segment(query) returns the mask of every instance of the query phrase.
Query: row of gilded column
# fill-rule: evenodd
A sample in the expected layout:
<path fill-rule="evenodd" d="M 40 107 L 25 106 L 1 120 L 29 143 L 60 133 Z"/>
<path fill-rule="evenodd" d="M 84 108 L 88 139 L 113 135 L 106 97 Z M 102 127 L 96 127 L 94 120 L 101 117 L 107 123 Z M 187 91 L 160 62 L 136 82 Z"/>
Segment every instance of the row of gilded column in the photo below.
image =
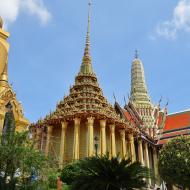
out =
<path fill-rule="evenodd" d="M 132 162 L 136 161 L 136 154 L 135 149 L 134 138 L 132 133 L 126 135 L 125 129 L 121 129 L 119 130 L 120 136 L 120 141 L 121 147 L 120 149 L 121 157 L 130 157 L 132 161 Z M 87 146 L 87 156 L 89 157 L 94 155 L 94 118 L 90 116 L 87 120 L 88 139 L 86 140 L 88 141 Z M 139 137 L 138 142 L 138 157 L 140 162 L 144 165 L 150 168 L 149 154 L 148 143 L 144 141 L 144 143 Z M 75 160 L 79 159 L 79 150 L 80 152 L 79 145 L 79 134 L 81 118 L 75 118 L 74 121 L 74 130 L 73 153 L 73 159 Z M 63 121 L 61 127 L 62 125 L 61 138 L 60 146 L 59 159 L 59 163 L 60 167 L 62 167 L 64 159 L 65 148 L 66 140 L 66 134 L 68 123 L 69 122 Z M 106 146 L 106 120 L 100 120 L 100 154 L 102 155 L 106 154 L 107 149 Z M 116 147 L 115 128 L 115 124 L 111 124 L 109 125 L 110 133 L 110 156 L 112 157 L 116 156 Z M 45 154 L 48 155 L 50 148 L 53 126 L 48 126 L 47 129 L 47 133 L 45 150 Z M 157 153 L 155 148 L 153 148 L 153 160 L 155 173 L 156 175 L 158 174 L 157 165 Z M 40 140 L 40 129 L 37 129 L 36 137 L 36 141 L 39 142 Z M 129 150 L 127 156 L 127 149 Z M 144 150 L 143 147 L 143 143 L 144 145 Z"/>
<path fill-rule="evenodd" d="M 149 152 L 148 143 L 146 141 L 142 142 L 142 139 L 139 138 L 138 141 L 138 154 L 139 162 L 143 165 L 150 169 L 151 168 L 150 165 L 150 159 Z M 157 179 L 158 180 L 159 180 L 158 165 L 158 154 L 157 150 L 155 146 L 153 146 L 153 169 L 155 176 Z M 151 184 L 151 180 L 149 180 L 149 184 Z M 143 147 L 143 143 L 144 145 L 144 150 Z"/>
<path fill-rule="evenodd" d="M 88 139 L 86 140 L 88 141 L 87 146 L 87 156 L 89 157 L 94 155 L 94 118 L 90 116 L 87 120 Z M 80 118 L 75 118 L 74 121 L 74 131 L 73 152 L 73 159 L 75 160 L 79 159 L 79 137 L 80 124 L 81 120 Z M 106 154 L 107 149 L 106 146 L 106 120 L 100 120 L 100 154 L 102 155 Z M 62 166 L 64 158 L 65 148 L 66 131 L 68 124 L 69 123 L 65 121 L 63 122 L 62 123 L 62 127 L 61 136 L 59 160 L 60 160 L 60 166 Z M 115 124 L 111 124 L 109 125 L 110 133 L 110 153 L 112 157 L 116 156 L 116 149 L 115 128 Z M 123 157 L 127 156 L 126 137 L 125 129 L 120 129 L 119 131 L 120 135 L 121 147 L 121 156 Z M 129 141 L 128 142 L 130 151 L 130 155 L 127 157 L 131 157 L 132 161 L 136 161 L 135 148 L 133 134 L 129 134 L 128 137 Z M 47 137 L 46 141 L 45 154 L 48 155 L 50 147 L 50 142 L 52 134 L 53 126 L 48 126 L 47 129 Z M 41 130 L 37 130 L 37 137 L 36 141 L 38 141 L 40 131 Z"/>

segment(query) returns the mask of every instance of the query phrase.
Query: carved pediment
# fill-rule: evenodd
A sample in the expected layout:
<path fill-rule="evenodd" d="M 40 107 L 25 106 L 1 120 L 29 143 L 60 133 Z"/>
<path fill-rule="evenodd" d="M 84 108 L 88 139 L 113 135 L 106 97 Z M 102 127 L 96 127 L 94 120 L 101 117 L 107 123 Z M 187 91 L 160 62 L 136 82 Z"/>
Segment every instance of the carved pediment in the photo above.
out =
<path fill-rule="evenodd" d="M 14 96 L 14 94 L 11 89 L 6 89 L 0 93 L 0 107 L 1 109 L 5 107 L 5 106 L 9 101 L 13 100 Z"/>
<path fill-rule="evenodd" d="M 0 93 L 0 109 L 4 110 L 5 109 L 5 105 L 9 102 L 11 102 L 13 106 L 13 109 L 16 115 L 16 116 L 20 117 L 24 117 L 23 113 L 23 109 L 21 103 L 17 101 L 16 96 L 16 95 L 12 90 L 11 88 L 7 89 L 6 89 Z"/>

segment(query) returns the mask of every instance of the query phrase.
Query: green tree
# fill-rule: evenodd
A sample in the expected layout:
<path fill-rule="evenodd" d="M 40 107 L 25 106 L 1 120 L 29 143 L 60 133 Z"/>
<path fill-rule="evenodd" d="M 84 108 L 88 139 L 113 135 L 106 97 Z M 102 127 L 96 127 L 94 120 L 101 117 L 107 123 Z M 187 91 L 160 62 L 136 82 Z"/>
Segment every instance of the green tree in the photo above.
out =
<path fill-rule="evenodd" d="M 100 156 L 94 157 L 86 158 L 82 160 L 77 164 L 77 168 L 79 168 L 78 173 L 77 175 L 77 170 L 74 175 L 75 177 L 71 179 L 73 180 L 72 187 L 73 190 L 109 190 L 123 190 L 121 189 L 131 190 L 134 188 L 139 188 L 146 187 L 146 181 L 145 179 L 150 177 L 150 175 L 149 171 L 146 167 L 140 166 L 142 165 L 138 162 L 132 163 L 128 160 L 124 159 L 120 160 L 119 157 L 115 157 L 110 159 L 109 156 L 105 155 L 107 156 L 99 157 Z M 68 169 L 67 167 L 67 172 L 69 172 Z M 70 169 L 73 171 L 73 168 Z M 64 180 L 64 175 L 63 178 Z"/>
<path fill-rule="evenodd" d="M 34 184 L 34 178 L 38 176 L 39 179 L 43 173 L 43 168 L 46 168 L 47 161 L 44 155 L 38 151 L 33 148 L 33 145 L 29 138 L 28 132 L 15 133 L 15 122 L 14 115 L 11 103 L 10 102 L 6 105 L 7 113 L 6 111 L 4 122 L 2 134 L 0 141 L 0 189 L 7 190 L 12 190 L 16 189 L 16 185 L 20 190 L 25 189 L 30 190 Z M 38 183 L 40 180 L 38 179 Z"/>
<path fill-rule="evenodd" d="M 11 139 L 4 136 L 3 138 L 6 138 L 6 143 L 1 143 L 0 146 L 0 189 L 7 190 L 13 190 L 16 188 L 16 184 L 21 186 L 20 187 L 20 188 L 29 186 L 32 176 L 42 176 L 43 172 L 43 168 L 46 168 L 47 161 L 44 155 L 38 151 L 33 148 L 33 144 L 31 142 L 28 137 L 28 132 L 23 132 L 21 133 L 15 133 L 11 135 Z"/>
<path fill-rule="evenodd" d="M 71 185 L 75 179 L 79 176 L 81 172 L 79 171 L 81 171 L 80 168 L 79 162 L 74 162 L 72 163 L 71 163 L 65 166 L 62 171 L 61 174 L 62 181 L 69 185 Z"/>
<path fill-rule="evenodd" d="M 185 137 L 179 137 L 172 140 L 167 143 L 161 150 L 159 156 L 159 170 L 160 174 L 164 181 L 171 185 L 175 185 L 184 187 L 184 188 L 188 187 L 189 189 L 190 185 L 190 138 L 183 136 Z"/>

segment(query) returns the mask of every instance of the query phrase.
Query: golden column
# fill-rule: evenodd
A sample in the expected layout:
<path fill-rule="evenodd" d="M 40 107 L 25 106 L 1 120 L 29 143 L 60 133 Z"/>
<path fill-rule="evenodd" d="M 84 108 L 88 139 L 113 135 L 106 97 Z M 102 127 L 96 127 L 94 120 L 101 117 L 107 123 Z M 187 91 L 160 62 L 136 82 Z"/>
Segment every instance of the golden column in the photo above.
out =
<path fill-rule="evenodd" d="M 74 136 L 73 151 L 73 159 L 75 160 L 79 159 L 79 137 L 80 123 L 81 119 L 79 118 L 74 118 Z"/>
<path fill-rule="evenodd" d="M 150 169 L 150 164 L 149 157 L 148 144 L 147 142 L 144 142 L 144 152 L 145 162 L 145 166 Z M 151 185 L 151 179 L 147 179 L 148 184 Z"/>
<path fill-rule="evenodd" d="M 101 155 L 105 155 L 106 153 L 106 120 L 100 120 L 100 147 Z"/>
<path fill-rule="evenodd" d="M 111 143 L 109 144 L 111 144 L 110 149 L 111 147 L 110 151 L 111 153 L 111 157 L 115 157 L 116 155 L 116 150 L 115 135 L 115 124 L 111 124 L 110 127 L 110 139 Z"/>
<path fill-rule="evenodd" d="M 45 151 L 45 155 L 48 156 L 50 147 L 51 138 L 52 136 L 53 126 L 47 126 L 47 135 L 46 142 Z"/>
<path fill-rule="evenodd" d="M 88 117 L 90 118 L 87 118 L 88 134 L 88 148 L 87 146 L 88 150 L 87 153 L 88 151 L 88 157 L 93 156 L 94 152 L 93 149 L 94 151 L 94 130 L 93 126 L 94 122 L 94 118 L 92 117 Z"/>
<path fill-rule="evenodd" d="M 145 166 L 148 168 L 150 168 L 149 153 L 148 148 L 148 143 L 146 142 L 145 141 L 144 146 L 145 150 L 144 148 L 145 158 Z"/>
<path fill-rule="evenodd" d="M 138 150 L 139 162 L 143 165 L 144 165 L 143 152 L 142 143 L 142 139 L 138 139 Z"/>
<path fill-rule="evenodd" d="M 126 158 L 129 159 L 130 159 L 130 144 L 128 140 L 126 138 Z"/>
<path fill-rule="evenodd" d="M 120 136 L 121 140 L 120 138 L 121 142 L 121 157 L 124 158 L 126 157 L 126 147 L 125 134 L 125 129 L 123 129 L 118 132 L 120 132 Z"/>
<path fill-rule="evenodd" d="M 137 161 L 136 160 L 136 155 L 135 150 L 134 139 L 133 134 L 129 134 L 128 136 L 129 140 L 130 151 L 131 155 L 130 155 L 132 163 L 133 162 Z"/>
<path fill-rule="evenodd" d="M 68 123 L 65 121 L 61 123 L 62 128 L 61 135 L 60 150 L 60 158 L 59 163 L 61 169 L 63 165 L 64 155 L 65 145 L 65 141 L 66 131 Z"/>
<path fill-rule="evenodd" d="M 156 179 L 158 182 L 159 184 L 160 182 L 158 168 L 158 157 L 156 147 L 153 147 L 153 156 L 154 170 L 155 175 Z"/>
<path fill-rule="evenodd" d="M 37 128 L 36 135 L 35 143 L 35 147 L 38 151 L 40 148 L 41 134 L 41 128 Z"/>

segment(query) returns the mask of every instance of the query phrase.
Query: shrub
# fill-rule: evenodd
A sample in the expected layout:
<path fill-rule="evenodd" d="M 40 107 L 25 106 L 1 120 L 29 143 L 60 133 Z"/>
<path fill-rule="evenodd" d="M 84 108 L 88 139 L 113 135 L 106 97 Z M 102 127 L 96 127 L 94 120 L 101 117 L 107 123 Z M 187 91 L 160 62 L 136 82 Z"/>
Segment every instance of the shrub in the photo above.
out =
<path fill-rule="evenodd" d="M 74 163 L 69 164 L 64 167 L 61 173 L 61 177 L 62 181 L 66 183 L 67 185 L 71 185 L 73 181 L 80 173 L 80 169 L 79 164 L 78 162 L 74 162 Z"/>

